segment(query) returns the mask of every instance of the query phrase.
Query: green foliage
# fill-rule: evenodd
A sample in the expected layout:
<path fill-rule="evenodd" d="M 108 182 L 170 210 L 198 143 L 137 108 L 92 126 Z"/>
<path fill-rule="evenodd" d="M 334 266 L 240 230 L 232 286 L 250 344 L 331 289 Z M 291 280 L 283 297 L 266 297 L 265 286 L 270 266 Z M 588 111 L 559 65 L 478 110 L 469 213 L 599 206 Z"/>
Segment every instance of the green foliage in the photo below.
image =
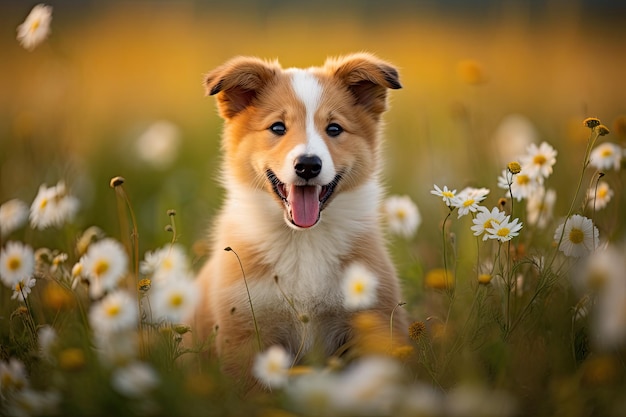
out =
<path fill-rule="evenodd" d="M 586 78 L 594 69 L 595 79 L 609 79 L 605 68 L 587 66 L 599 62 L 595 45 L 622 46 L 613 37 L 600 41 L 587 31 L 569 41 L 581 50 L 561 48 L 557 23 L 531 31 L 538 46 L 546 44 L 550 57 L 537 66 L 535 55 L 527 51 L 527 37 L 504 31 L 503 43 L 494 42 L 492 57 L 485 53 L 484 33 L 458 35 L 468 24 L 420 22 L 412 15 L 382 22 L 324 18 L 324 33 L 313 36 L 301 20 L 252 21 L 234 31 L 231 24 L 242 16 L 200 19 L 180 5 L 172 15 L 162 3 L 149 14 L 173 26 L 166 31 L 161 24 L 134 30 L 143 11 L 120 6 L 80 24 L 59 18 L 51 38 L 28 55 L 13 42 L 0 40 L 6 55 L 7 98 L 0 98 L 0 204 L 16 197 L 31 204 L 40 185 L 66 183 L 69 194 L 79 199 L 80 209 L 59 227 L 38 228 L 25 224 L 1 236 L 0 247 L 19 241 L 35 249 L 35 285 L 25 301 L 12 299 L 15 287 L 0 284 L 0 415 L 183 415 L 188 416 L 293 415 L 459 415 L 616 416 L 625 414 L 626 314 L 605 291 L 607 276 L 625 280 L 624 169 L 597 169 L 589 163 L 594 146 L 611 141 L 624 149 L 624 127 L 620 98 L 611 94 L 616 80 L 595 88 L 591 107 L 610 114 L 616 128 L 607 139 L 598 119 L 582 119 L 571 107 L 571 86 L 550 95 L 534 81 L 549 72 L 557 80 L 565 76 Z M 409 194 L 417 201 L 424 220 L 415 236 L 406 239 L 390 235 L 389 244 L 404 290 L 403 307 L 416 324 L 410 344 L 389 352 L 388 374 L 377 370 L 365 378 L 351 379 L 362 364 L 330 360 L 323 368 L 295 367 L 287 388 L 245 395 L 219 371 L 219 362 L 210 350 L 212 339 L 191 346 L 182 339 L 190 335 L 176 322 L 156 320 L 151 298 L 155 291 L 154 272 L 139 271 L 147 252 L 181 245 L 195 271 L 206 257 L 205 236 L 223 191 L 215 183 L 219 162 L 219 123 L 202 100 L 201 73 L 218 62 L 215 51 L 230 55 L 245 52 L 274 58 L 277 44 L 285 59 L 311 66 L 314 53 L 322 57 L 346 50 L 373 49 L 390 52 L 389 60 L 401 62 L 404 90 L 397 92 L 388 115 L 385 177 L 391 192 Z M 558 148 L 558 162 L 548 183 L 558 193 L 552 217 L 543 227 L 529 221 L 531 208 L 513 197 L 500 204 L 495 179 L 510 161 L 500 158 L 514 143 L 496 140 L 499 124 L 512 109 L 524 108 L 542 137 Z M 104 349 L 89 315 L 104 299 L 91 296 L 84 277 L 72 271 L 93 243 L 111 237 L 123 244 L 130 265 L 119 286 L 137 297 L 137 317 L 131 331 L 112 333 Z M 518 235 L 507 241 L 475 237 L 470 229 L 476 212 L 457 219 L 458 209 L 441 203 L 428 192 L 433 184 L 485 186 L 492 190 L 482 205 L 498 208 L 525 224 Z M 159 166 L 137 150 L 138 139 L 161 117 L 177 122 L 179 140 L 172 163 Z M 567 256 L 557 248 L 566 234 L 554 236 L 560 224 L 576 215 L 586 216 L 599 231 L 599 247 L 579 259 Z M 135 388 L 146 387 L 139 395 L 114 384 L 117 373 L 138 362 L 150 370 L 135 371 Z M 615 193 L 602 211 L 590 208 L 588 190 L 597 190 L 601 177 Z M 459 61 L 457 79 L 450 76 L 458 49 L 472 51 L 486 62 Z M 130 353 L 109 357 L 106 353 L 131 340 L 135 344 Z M 323 386 L 332 387 L 353 409 L 340 408 Z M 124 175 L 123 195 L 107 185 L 115 175 Z M 512 66 L 507 62 L 531 54 L 531 65 Z M 57 338 L 47 347 L 42 329 L 53 328 Z M 224 33 L 241 49 L 223 51 Z M 23 364 L 23 372 L 8 369 L 13 360 Z M 209 55 L 200 64 L 190 57 Z M 410 45 L 420 45 L 419 52 L 404 49 Z M 136 43 L 128 39 L 136 35 L 146 36 Z M 496 32 L 497 24 L 480 24 Z M 317 39 L 305 55 L 301 49 Z M 323 363 L 317 357 L 302 363 Z M 422 409 L 408 401 L 415 396 Z"/>

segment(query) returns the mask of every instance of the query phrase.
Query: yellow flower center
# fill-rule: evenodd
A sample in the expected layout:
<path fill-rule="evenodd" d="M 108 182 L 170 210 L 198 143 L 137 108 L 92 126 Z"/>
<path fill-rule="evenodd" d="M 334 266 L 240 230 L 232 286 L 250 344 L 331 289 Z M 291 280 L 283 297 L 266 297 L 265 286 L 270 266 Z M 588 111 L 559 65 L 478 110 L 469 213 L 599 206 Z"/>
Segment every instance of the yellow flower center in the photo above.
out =
<path fill-rule="evenodd" d="M 545 156 L 541 154 L 536 154 L 533 159 L 533 163 L 537 165 L 543 165 L 547 160 Z"/>
<path fill-rule="evenodd" d="M 579 244 L 583 242 L 584 238 L 584 234 L 582 230 L 573 227 L 569 234 L 569 239 L 572 243 L 577 244 Z"/>
<path fill-rule="evenodd" d="M 604 187 L 602 187 L 598 189 L 597 193 L 597 197 L 598 197 L 601 199 L 605 199 L 608 193 L 608 189 Z"/>
<path fill-rule="evenodd" d="M 405 219 L 407 214 L 406 215 L 406 211 L 402 209 L 398 209 L 396 213 L 396 216 L 401 220 Z"/>
<path fill-rule="evenodd" d="M 7 372 L 2 375 L 2 377 L 1 382 L 3 387 L 7 387 L 7 388 L 11 387 L 13 382 L 12 375 L 8 372 Z"/>
<path fill-rule="evenodd" d="M 142 291 L 147 291 L 150 289 L 151 285 L 151 280 L 146 278 L 139 281 L 137 285 L 138 289 Z"/>
<path fill-rule="evenodd" d="M 23 283 L 21 282 L 20 282 L 15 285 L 15 291 L 20 292 L 21 292 L 21 291 L 23 287 Z"/>
<path fill-rule="evenodd" d="M 106 273 L 109 269 L 109 263 L 105 260 L 99 260 L 96 264 L 94 268 L 94 272 L 97 277 L 101 276 Z"/>
<path fill-rule="evenodd" d="M 611 148 L 606 148 L 602 150 L 601 155 L 604 158 L 612 156 L 613 152 Z"/>
<path fill-rule="evenodd" d="M 12 374 L 9 372 L 5 372 L 2 376 L 1 382 L 3 387 L 9 390 L 15 389 L 13 390 L 20 391 L 24 386 L 24 381 L 18 378 L 14 378 Z"/>
<path fill-rule="evenodd" d="M 173 266 L 173 264 L 172 260 L 168 257 L 166 257 L 163 261 L 162 263 L 162 267 L 166 270 L 171 270 Z"/>
<path fill-rule="evenodd" d="M 521 185 L 525 185 L 529 183 L 530 182 L 530 178 L 526 175 L 520 174 L 518 174 L 516 178 L 517 184 Z"/>
<path fill-rule="evenodd" d="M 503 227 L 504 228 L 500 228 L 497 232 L 497 235 L 501 237 L 505 237 L 506 236 L 510 233 L 510 229 Z"/>
<path fill-rule="evenodd" d="M 9 270 L 12 271 L 16 271 L 21 267 L 22 263 L 20 257 L 14 256 L 8 259 L 7 265 Z"/>
<path fill-rule="evenodd" d="M 47 205 L 48 204 L 48 200 L 47 198 L 43 198 L 40 203 L 39 208 L 43 210 Z"/>
<path fill-rule="evenodd" d="M 454 287 L 454 279 L 452 271 L 448 271 L 442 268 L 436 268 L 427 272 L 424 281 L 425 286 L 429 288 L 438 289 L 446 289 Z"/>
<path fill-rule="evenodd" d="M 170 305 L 173 307 L 178 307 L 182 305 L 184 301 L 184 297 L 180 294 L 173 294 L 170 298 Z"/>
<path fill-rule="evenodd" d="M 118 315 L 120 313 L 121 309 L 119 305 L 115 304 L 107 307 L 105 311 L 108 316 L 110 317 L 114 317 Z"/>
<path fill-rule="evenodd" d="M 270 361 L 268 364 L 268 370 L 270 374 L 276 374 L 281 372 L 282 370 L 281 364 L 276 361 Z"/>
<path fill-rule="evenodd" d="M 59 353 L 59 367 L 64 370 L 78 370 L 82 368 L 86 361 L 84 352 L 78 348 L 68 348 Z"/>
<path fill-rule="evenodd" d="M 470 199 L 465 200 L 463 203 L 463 205 L 464 207 L 468 207 L 474 204 L 475 202 L 475 200 L 470 198 Z"/>
<path fill-rule="evenodd" d="M 454 198 L 454 194 L 452 192 L 448 191 L 443 191 L 442 194 L 445 197 L 450 198 Z"/>
<path fill-rule="evenodd" d="M 512 162 L 510 162 L 507 166 L 509 171 L 513 174 L 519 174 L 521 171 L 521 166 L 518 162 L 514 161 Z"/>
<path fill-rule="evenodd" d="M 32 23 L 30 27 L 30 32 L 32 33 L 36 31 L 39 27 L 41 23 L 40 19 L 35 19 Z"/>
<path fill-rule="evenodd" d="M 494 224 L 498 224 L 500 223 L 496 220 L 492 218 L 490 218 L 485 222 L 483 226 L 485 230 L 488 229 L 494 228 Z"/>
<path fill-rule="evenodd" d="M 478 281 L 479 283 L 484 285 L 489 283 L 492 279 L 492 275 L 484 273 L 478 276 Z"/>
<path fill-rule="evenodd" d="M 353 290 L 355 294 L 361 294 L 364 292 L 365 288 L 365 286 L 363 282 L 361 281 L 356 281 L 353 286 Z"/>

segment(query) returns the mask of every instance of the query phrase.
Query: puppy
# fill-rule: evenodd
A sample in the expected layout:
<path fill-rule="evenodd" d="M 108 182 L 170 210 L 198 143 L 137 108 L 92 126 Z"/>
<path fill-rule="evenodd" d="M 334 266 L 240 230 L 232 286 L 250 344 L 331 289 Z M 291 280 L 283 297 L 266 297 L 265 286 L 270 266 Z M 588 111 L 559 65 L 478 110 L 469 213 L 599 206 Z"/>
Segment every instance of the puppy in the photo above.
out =
<path fill-rule="evenodd" d="M 385 246 L 380 221 L 380 205 L 383 192 L 380 183 L 381 114 L 387 109 L 387 90 L 401 88 L 397 69 L 367 52 L 327 60 L 323 67 L 281 69 L 280 64 L 249 57 L 237 57 L 210 72 L 205 80 L 207 93 L 216 96 L 219 113 L 224 120 L 221 181 L 227 195 L 212 230 L 212 254 L 196 280 L 203 299 L 194 316 L 196 340 L 205 341 L 214 335 L 216 351 L 225 371 L 246 386 L 255 385 L 251 370 L 257 352 L 279 344 L 290 353 L 296 362 L 309 352 L 330 356 L 351 346 L 354 336 L 352 321 L 355 311 L 345 307 L 342 285 L 346 268 L 355 263 L 367 269 L 377 280 L 375 301 L 366 308 L 389 330 L 390 316 L 400 300 L 399 283 Z M 393 317 L 394 334 L 406 334 L 406 318 L 399 308 Z"/>

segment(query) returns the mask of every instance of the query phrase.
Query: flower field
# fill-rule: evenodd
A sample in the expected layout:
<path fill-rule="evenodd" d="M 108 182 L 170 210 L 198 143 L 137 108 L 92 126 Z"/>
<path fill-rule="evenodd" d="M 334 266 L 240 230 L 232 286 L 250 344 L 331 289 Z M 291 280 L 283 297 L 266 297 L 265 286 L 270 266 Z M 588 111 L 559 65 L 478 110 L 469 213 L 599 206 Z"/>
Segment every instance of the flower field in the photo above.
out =
<path fill-rule="evenodd" d="M 1 6 L 0 45 L 4 54 L 0 87 L 0 416 L 133 416 L 619 416 L 626 415 L 626 240 L 625 206 L 626 111 L 624 96 L 623 18 L 605 5 L 594 9 L 585 2 L 562 6 L 498 6 L 488 1 L 487 16 L 466 10 L 396 2 L 397 9 L 349 1 L 330 16 L 305 3 L 240 1 L 224 7 L 201 2 L 110 2 L 105 5 L 65 1 L 43 5 L 14 2 Z M 411 317 L 405 343 L 382 349 L 398 336 L 363 311 L 376 300 L 377 277 L 357 264 L 347 270 L 342 287 L 345 308 L 355 311 L 358 357 L 322 358 L 312 354 L 297 362 L 279 346 L 261 346 L 252 371 L 264 389 L 246 394 L 219 372 L 219 360 L 210 354 L 211 340 L 189 345 L 190 326 L 184 320 L 200 300 L 193 279 L 207 257 L 207 232 L 223 195 L 218 183 L 220 125 L 212 98 L 203 97 L 202 74 L 234 55 L 255 55 L 291 66 L 319 65 L 327 56 L 368 49 L 399 66 L 403 89 L 392 92 L 386 119 L 383 179 L 389 195 L 380 205 L 389 245 L 404 292 L 396 307 Z"/>

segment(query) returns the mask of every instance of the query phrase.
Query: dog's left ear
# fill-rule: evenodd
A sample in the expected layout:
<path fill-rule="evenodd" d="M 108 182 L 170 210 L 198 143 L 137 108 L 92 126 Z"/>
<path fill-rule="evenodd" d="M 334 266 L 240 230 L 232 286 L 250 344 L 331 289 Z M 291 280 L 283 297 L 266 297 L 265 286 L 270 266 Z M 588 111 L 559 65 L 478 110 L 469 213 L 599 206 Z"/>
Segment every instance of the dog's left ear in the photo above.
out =
<path fill-rule="evenodd" d="M 329 59 L 325 65 L 337 78 L 343 81 L 354 96 L 357 104 L 364 106 L 367 110 L 378 116 L 387 109 L 387 89 L 398 89 L 402 88 L 399 79 L 398 71 L 390 64 L 368 53 L 358 53 L 335 59 Z"/>
<path fill-rule="evenodd" d="M 281 68 L 277 62 L 269 62 L 253 57 L 238 56 L 228 61 L 205 76 L 205 84 L 207 95 L 217 95 L 218 106 L 220 114 L 224 119 L 230 119 L 248 107 L 254 100 L 260 92 L 274 77 Z"/>

